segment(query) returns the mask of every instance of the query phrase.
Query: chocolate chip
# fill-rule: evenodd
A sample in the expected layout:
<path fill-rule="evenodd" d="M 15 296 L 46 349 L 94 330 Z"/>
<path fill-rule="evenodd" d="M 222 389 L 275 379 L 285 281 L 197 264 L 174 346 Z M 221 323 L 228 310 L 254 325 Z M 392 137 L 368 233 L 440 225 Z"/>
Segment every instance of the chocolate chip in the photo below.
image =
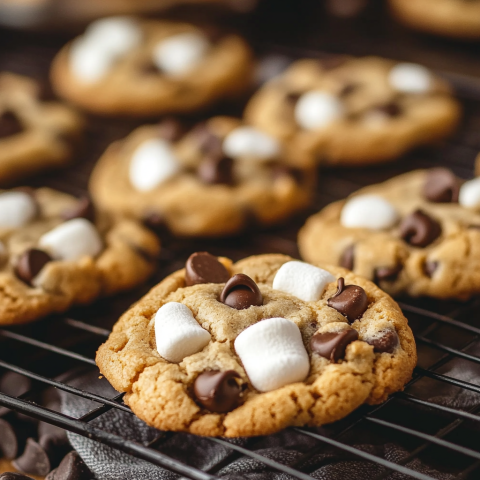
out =
<path fill-rule="evenodd" d="M 207 252 L 195 252 L 188 259 L 185 266 L 185 277 L 186 285 L 190 286 L 198 284 L 215 283 L 224 283 L 228 281 L 230 277 L 230 274 L 223 264 L 219 262 L 217 258 Z"/>
<path fill-rule="evenodd" d="M 52 258 L 44 251 L 36 249 L 30 249 L 23 253 L 19 258 L 15 270 L 17 277 L 29 285 L 31 285 L 33 280 L 46 264 L 52 261 Z"/>
<path fill-rule="evenodd" d="M 183 128 L 180 122 L 174 118 L 167 118 L 160 123 L 158 127 L 158 131 L 160 138 L 170 142 L 175 142 L 179 140 L 182 136 L 184 132 Z"/>
<path fill-rule="evenodd" d="M 31 389 L 32 385 L 31 381 L 29 378 L 14 372 L 7 372 L 1 377 L 0 382 L 0 391 L 4 393 L 13 397 L 17 397 L 25 393 Z M 0 415 L 6 412 L 11 411 L 3 406 Z"/>
<path fill-rule="evenodd" d="M 56 446 L 63 446 L 68 445 L 68 440 L 67 435 L 65 430 L 61 428 L 51 424 L 44 422 L 39 422 L 38 433 L 40 439 L 44 438 L 46 443 L 50 443 Z"/>
<path fill-rule="evenodd" d="M 168 225 L 165 216 L 159 212 L 150 211 L 146 212 L 143 218 L 143 223 L 146 227 L 150 229 L 158 235 L 161 236 L 168 234 Z"/>
<path fill-rule="evenodd" d="M 354 341 L 358 340 L 359 335 L 357 331 L 353 329 L 346 329 L 339 332 L 317 333 L 311 338 L 310 346 L 313 353 L 316 353 L 325 358 L 330 359 L 331 362 L 336 362 L 345 356 L 346 347 Z"/>
<path fill-rule="evenodd" d="M 5 472 L 1 474 L 0 475 L 0 480 L 33 480 L 33 478 L 22 474 L 20 473 L 9 472 Z"/>
<path fill-rule="evenodd" d="M 349 270 L 353 270 L 354 266 L 354 262 L 355 246 L 352 244 L 344 250 L 340 258 L 339 262 L 340 266 Z"/>
<path fill-rule="evenodd" d="M 225 413 L 231 411 L 238 405 L 240 397 L 241 389 L 235 378 L 240 378 L 239 374 L 233 370 L 223 372 L 219 371 L 207 371 L 200 374 L 196 379 L 194 385 L 194 391 L 197 401 L 208 410 L 217 413 Z"/>
<path fill-rule="evenodd" d="M 338 286 L 337 291 L 334 296 L 329 299 L 328 300 L 327 304 L 343 315 L 351 322 L 352 322 L 360 318 L 367 309 L 369 304 L 368 298 L 363 288 L 356 285 L 349 285 L 345 286 L 344 278 L 340 277 L 338 280 Z"/>
<path fill-rule="evenodd" d="M 375 269 L 374 275 L 374 279 L 375 283 L 379 283 L 381 281 L 391 282 L 395 281 L 398 277 L 399 273 L 402 271 L 403 267 L 399 265 L 388 267 L 379 267 Z"/>
<path fill-rule="evenodd" d="M 233 160 L 228 157 L 209 156 L 203 159 L 200 164 L 197 171 L 198 176 L 203 183 L 208 184 L 220 184 L 233 185 Z"/>
<path fill-rule="evenodd" d="M 139 70 L 138 70 L 142 76 L 143 75 L 147 76 L 154 75 L 158 75 L 161 73 L 158 67 L 151 61 L 148 61 L 141 64 L 140 63 Z"/>
<path fill-rule="evenodd" d="M 66 434 L 62 437 L 61 433 L 55 432 L 52 434 L 44 434 L 39 438 L 38 443 L 40 447 L 44 450 L 48 457 L 50 464 L 51 468 L 57 466 L 65 455 L 71 450 Z"/>
<path fill-rule="evenodd" d="M 263 297 L 256 283 L 251 278 L 244 274 L 236 274 L 227 282 L 221 294 L 220 299 L 221 302 L 229 306 L 238 310 L 249 308 L 251 306 L 259 306 L 263 304 Z"/>
<path fill-rule="evenodd" d="M 398 344 L 399 342 L 398 336 L 395 330 L 389 329 L 380 332 L 379 335 L 374 338 L 364 340 L 369 344 L 374 346 L 374 351 L 378 353 L 392 353 Z"/>
<path fill-rule="evenodd" d="M 400 225 L 400 237 L 412 246 L 421 247 L 426 247 L 436 240 L 441 234 L 442 230 L 440 224 L 421 210 L 417 210 L 405 218 L 404 218 Z"/>
<path fill-rule="evenodd" d="M 77 452 L 73 451 L 68 453 L 61 462 L 59 466 L 48 475 L 45 480 L 90 480 L 94 477 L 80 457 Z"/>
<path fill-rule="evenodd" d="M 289 103 L 293 105 L 297 103 L 302 94 L 297 92 L 286 92 L 285 97 L 288 103 Z"/>
<path fill-rule="evenodd" d="M 423 186 L 423 196 L 431 202 L 442 203 L 458 202 L 460 183 L 459 179 L 448 169 L 439 167 L 431 169 L 428 171 L 425 182 Z"/>
<path fill-rule="evenodd" d="M 6 110 L 0 117 L 0 138 L 4 138 L 18 134 L 24 131 L 24 128 L 17 115 L 14 112 Z"/>
<path fill-rule="evenodd" d="M 354 92 L 359 88 L 359 85 L 354 83 L 346 83 L 342 88 L 339 93 L 340 98 L 344 98 L 348 96 Z"/>
<path fill-rule="evenodd" d="M 390 102 L 385 104 L 374 107 L 373 110 L 382 113 L 388 117 L 394 118 L 400 116 L 402 113 L 402 109 L 398 103 L 396 102 Z"/>
<path fill-rule="evenodd" d="M 18 450 L 18 442 L 16 433 L 12 426 L 6 421 L 0 418 L 0 458 L 13 459 L 17 456 Z"/>
<path fill-rule="evenodd" d="M 198 142 L 198 147 L 203 154 L 207 154 L 213 157 L 223 158 L 223 144 L 222 140 L 217 135 L 213 134 L 206 124 L 207 123 L 200 123 L 194 127 L 193 134 L 196 138 L 197 144 Z"/>
<path fill-rule="evenodd" d="M 74 207 L 63 212 L 62 217 L 65 220 L 69 220 L 77 218 L 83 218 L 88 220 L 94 223 L 95 217 L 95 209 L 91 200 L 88 196 L 84 196 L 79 199 Z"/>
<path fill-rule="evenodd" d="M 439 262 L 435 261 L 425 261 L 423 269 L 425 274 L 430 278 L 431 278 L 437 269 L 439 264 Z"/>
<path fill-rule="evenodd" d="M 47 475 L 51 469 L 50 461 L 46 452 L 36 441 L 29 437 L 24 451 L 22 455 L 11 463 L 18 470 L 24 473 L 41 476 Z"/>

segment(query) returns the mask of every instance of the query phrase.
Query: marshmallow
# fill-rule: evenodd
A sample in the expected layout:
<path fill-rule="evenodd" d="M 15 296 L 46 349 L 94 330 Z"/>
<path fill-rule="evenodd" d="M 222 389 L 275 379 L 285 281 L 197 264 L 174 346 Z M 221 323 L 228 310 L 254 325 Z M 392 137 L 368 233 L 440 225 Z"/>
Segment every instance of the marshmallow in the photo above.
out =
<path fill-rule="evenodd" d="M 341 213 L 341 223 L 344 227 L 351 228 L 366 228 L 374 230 L 380 230 L 389 228 L 396 224 L 399 218 L 398 213 L 393 205 L 383 198 L 376 195 L 359 195 L 346 202 Z"/>
<path fill-rule="evenodd" d="M 270 318 L 256 323 L 239 334 L 234 343 L 234 347 L 242 362 L 245 370 L 254 388 L 262 392 L 270 391 L 292 383 L 303 381 L 308 376 L 310 365 L 309 358 L 303 342 L 299 327 L 294 323 L 284 318 Z"/>
<path fill-rule="evenodd" d="M 153 52 L 153 61 L 159 70 L 167 74 L 174 75 L 180 75 L 186 73 L 197 65 L 204 58 L 210 47 L 209 41 L 203 34 L 196 32 L 188 32 L 169 37 L 156 45 Z"/>
<path fill-rule="evenodd" d="M 417 94 L 426 93 L 432 88 L 433 79 L 429 70 L 424 66 L 412 63 L 399 63 L 390 70 L 388 77 L 388 81 L 393 88 L 400 92 Z"/>
<path fill-rule="evenodd" d="M 102 241 L 98 232 L 93 224 L 89 221 L 83 218 L 77 218 L 61 224 L 52 230 L 43 235 L 39 240 L 39 246 L 52 254 L 53 257 L 60 260 L 68 260 L 73 261 L 85 256 L 96 256 L 103 249 Z"/>
<path fill-rule="evenodd" d="M 476 208 L 480 207 L 480 177 L 473 179 L 466 182 L 461 186 L 459 193 L 459 202 L 463 207 L 472 208 Z"/>
<path fill-rule="evenodd" d="M 0 194 L 0 229 L 18 228 L 23 226 L 30 222 L 37 214 L 37 206 L 35 201 L 32 196 L 26 193 L 18 191 L 12 191 Z"/>
<path fill-rule="evenodd" d="M 162 306 L 157 312 L 155 316 L 155 331 L 157 350 L 162 357 L 171 362 L 178 363 L 182 361 L 185 357 L 192 355 L 200 351 L 208 344 L 211 339 L 210 333 L 198 324 L 189 308 L 183 304 L 175 302 L 169 302 Z"/>
<path fill-rule="evenodd" d="M 272 284 L 273 289 L 279 290 L 291 294 L 304 301 L 315 301 L 319 300 L 323 293 L 327 284 L 331 282 L 335 281 L 335 277 L 327 271 L 300 261 L 291 261 L 282 265 L 276 274 Z"/>
<path fill-rule="evenodd" d="M 279 155 L 281 150 L 280 143 L 276 139 L 265 133 L 253 127 L 243 126 L 235 129 L 227 135 L 223 143 L 223 150 L 226 156 L 233 158 L 244 157 L 252 157 L 264 160 L 275 158 Z"/>
<path fill-rule="evenodd" d="M 296 104 L 294 114 L 297 122 L 303 129 L 312 130 L 324 127 L 343 116 L 344 112 L 344 107 L 341 101 L 335 96 L 327 92 L 319 91 L 309 91 L 300 97 Z"/>
<path fill-rule="evenodd" d="M 144 142 L 136 149 L 131 158 L 129 173 L 130 183 L 139 191 L 149 191 L 155 188 L 176 174 L 180 169 L 180 165 L 168 142 L 162 139 L 152 139 Z"/>
<path fill-rule="evenodd" d="M 93 83 L 104 77 L 111 68 L 115 60 L 114 56 L 105 52 L 99 48 L 92 42 L 83 38 L 78 38 L 71 44 L 69 60 L 70 64 L 70 69 L 74 76 L 79 80 L 86 83 Z"/>

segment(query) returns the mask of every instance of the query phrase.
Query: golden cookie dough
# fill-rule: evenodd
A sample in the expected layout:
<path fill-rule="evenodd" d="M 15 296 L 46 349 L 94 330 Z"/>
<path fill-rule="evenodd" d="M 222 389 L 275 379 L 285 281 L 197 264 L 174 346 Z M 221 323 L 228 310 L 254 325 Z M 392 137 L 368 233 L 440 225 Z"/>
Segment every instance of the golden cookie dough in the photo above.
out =
<path fill-rule="evenodd" d="M 263 296 L 263 305 L 237 310 L 219 302 L 219 296 L 225 284 L 202 284 L 186 287 L 185 270 L 180 270 L 166 278 L 120 318 L 107 342 L 100 347 L 96 360 L 101 372 L 118 391 L 126 392 L 125 401 L 140 418 L 158 429 L 180 431 L 201 435 L 234 437 L 271 434 L 289 426 L 317 426 L 341 419 L 363 403 L 376 404 L 385 400 L 389 394 L 402 389 L 411 376 L 416 360 L 415 342 L 407 321 L 397 304 L 374 284 L 338 267 L 325 267 L 337 277 L 344 276 L 347 283 L 359 285 L 365 289 L 369 303 L 367 311 L 351 325 L 358 332 L 360 339 L 348 345 L 344 359 L 333 363 L 310 350 L 310 339 L 317 332 L 337 332 L 348 327 L 347 319 L 326 303 L 336 290 L 336 282 L 329 283 L 319 301 L 309 302 L 272 288 L 272 281 L 281 265 L 293 259 L 282 255 L 261 255 L 247 258 L 232 265 L 227 259 L 220 259 L 229 269 L 231 274 L 244 273 L 256 282 Z M 253 388 L 233 345 L 236 337 L 246 328 L 261 320 L 274 317 L 283 317 L 295 323 L 299 328 L 310 359 L 310 371 L 305 381 L 291 384 L 263 394 Z M 198 323 L 211 334 L 212 340 L 201 352 L 186 357 L 178 364 L 168 362 L 157 353 L 155 340 L 154 317 L 158 309 L 168 302 L 180 302 L 190 309 Z M 192 387 L 197 375 L 208 370 L 233 370 L 238 373 L 243 390 L 240 405 L 226 414 L 212 413 L 195 402 Z M 400 342 L 391 353 L 374 353 L 373 346 L 363 341 L 386 329 L 395 330 Z"/>

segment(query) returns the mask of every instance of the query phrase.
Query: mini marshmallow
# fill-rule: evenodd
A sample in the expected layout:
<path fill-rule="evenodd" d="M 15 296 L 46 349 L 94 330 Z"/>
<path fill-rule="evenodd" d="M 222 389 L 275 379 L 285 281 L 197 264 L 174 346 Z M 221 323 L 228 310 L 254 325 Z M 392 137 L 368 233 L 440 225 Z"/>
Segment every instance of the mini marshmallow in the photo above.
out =
<path fill-rule="evenodd" d="M 466 182 L 461 186 L 459 193 L 459 204 L 464 207 L 471 208 L 476 208 L 480 207 L 480 177 L 473 179 Z"/>
<path fill-rule="evenodd" d="M 282 265 L 276 274 L 272 284 L 273 289 L 279 290 L 291 294 L 304 301 L 315 301 L 319 300 L 323 293 L 327 284 L 336 280 L 330 272 L 306 263 L 298 261 L 291 261 Z"/>
<path fill-rule="evenodd" d="M 389 228 L 398 223 L 399 215 L 394 206 L 382 197 L 375 195 L 359 195 L 347 201 L 342 210 L 340 221 L 343 226 L 349 228 L 366 228 L 374 230 L 380 230 Z"/>
<path fill-rule="evenodd" d="M 296 104 L 294 114 L 297 122 L 303 129 L 312 130 L 325 127 L 334 121 L 342 117 L 344 113 L 344 107 L 341 101 L 335 96 L 327 92 L 319 91 L 309 91 L 300 97 Z"/>
<path fill-rule="evenodd" d="M 198 324 L 189 308 L 183 304 L 175 302 L 169 302 L 162 306 L 157 312 L 155 316 L 155 331 L 157 350 L 160 355 L 167 360 L 174 363 L 179 363 L 186 357 L 194 354 L 200 351 L 208 344 L 211 339 L 210 333 Z"/>
<path fill-rule="evenodd" d="M 275 158 L 280 154 L 281 148 L 278 140 L 263 132 L 253 127 L 243 126 L 235 129 L 228 134 L 224 140 L 223 145 L 223 150 L 226 156 L 233 158 L 244 157 L 252 157 L 264 160 Z"/>
<path fill-rule="evenodd" d="M 24 192 L 16 191 L 11 191 L 0 194 L 0 229 L 18 228 L 23 226 L 30 222 L 37 214 L 37 206 L 32 196 Z"/>
<path fill-rule="evenodd" d="M 196 32 L 188 32 L 169 37 L 156 45 L 153 52 L 153 61 L 159 70 L 167 74 L 174 75 L 180 75 L 186 73 L 198 64 L 205 56 L 210 48 L 210 44 L 208 40 L 203 34 Z"/>
<path fill-rule="evenodd" d="M 115 57 L 99 48 L 92 41 L 82 38 L 78 38 L 71 45 L 69 58 L 70 66 L 70 70 L 77 79 L 85 83 L 93 83 L 104 77 L 111 68 L 115 61 Z"/>
<path fill-rule="evenodd" d="M 83 218 L 76 218 L 59 225 L 42 236 L 39 240 L 39 246 L 49 252 L 55 259 L 73 261 L 85 256 L 89 256 L 93 257 L 99 254 L 103 247 L 102 241 L 98 232 L 94 225 L 89 221 Z"/>
<path fill-rule="evenodd" d="M 166 140 L 160 139 L 151 139 L 142 143 L 134 152 L 131 159 L 129 173 L 130 183 L 139 191 L 150 191 L 166 181 L 177 173 L 180 169 L 180 165 L 170 145 Z"/>
<path fill-rule="evenodd" d="M 388 80 L 391 86 L 398 91 L 406 93 L 420 94 L 429 92 L 432 87 L 433 79 L 429 70 L 424 66 L 412 63 L 399 63 L 392 68 L 389 73 Z"/>
<path fill-rule="evenodd" d="M 308 375 L 310 366 L 308 354 L 303 343 L 300 331 L 296 324 L 284 318 L 270 318 L 259 322 L 251 326 L 239 334 L 234 343 L 234 347 L 242 362 L 244 368 L 254 388 L 262 392 L 272 391 L 286 385 L 303 381 Z"/>

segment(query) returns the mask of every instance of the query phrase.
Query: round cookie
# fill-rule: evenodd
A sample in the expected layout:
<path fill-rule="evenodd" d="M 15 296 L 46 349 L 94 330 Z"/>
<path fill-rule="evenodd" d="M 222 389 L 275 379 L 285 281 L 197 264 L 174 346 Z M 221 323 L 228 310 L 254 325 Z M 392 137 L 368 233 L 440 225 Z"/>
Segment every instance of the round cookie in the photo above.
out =
<path fill-rule="evenodd" d="M 476 0 L 390 0 L 390 6 L 393 13 L 396 18 L 407 25 L 421 31 L 450 37 L 468 39 L 480 39 L 480 1 Z"/>
<path fill-rule="evenodd" d="M 185 133 L 177 122 L 168 120 L 160 124 L 140 127 L 123 140 L 112 144 L 97 163 L 90 182 L 90 192 L 100 208 L 151 222 L 162 222 L 176 235 L 216 237 L 234 234 L 244 229 L 254 220 L 265 226 L 277 224 L 308 205 L 315 181 L 315 174 L 311 170 L 292 167 L 283 155 L 282 146 L 276 139 L 231 117 L 214 117 Z"/>
<path fill-rule="evenodd" d="M 289 154 L 300 163 L 316 163 L 348 165 L 366 165 L 395 159 L 414 147 L 435 142 L 451 134 L 457 126 L 461 113 L 459 103 L 453 98 L 450 87 L 426 68 L 416 64 L 400 63 L 376 57 L 351 58 L 347 57 L 332 57 L 321 60 L 300 60 L 294 63 L 280 76 L 267 83 L 252 98 L 246 107 L 245 118 L 252 124 L 285 141 L 289 147 Z"/>
<path fill-rule="evenodd" d="M 65 311 L 73 305 L 90 303 L 98 297 L 129 289 L 145 281 L 153 271 L 160 247 L 156 235 L 132 220 L 113 219 L 95 212 L 89 200 L 85 198 L 79 200 L 69 195 L 46 188 L 35 189 L 25 188 L 0 192 L 0 324 L 17 324 L 35 320 L 52 313 Z"/>
<path fill-rule="evenodd" d="M 61 166 L 68 163 L 72 155 L 75 141 L 79 139 L 83 125 L 82 119 L 70 108 L 58 102 L 42 101 L 39 85 L 33 79 L 3 71 L 0 75 L 0 181 L 3 185 L 48 168 Z"/>
<path fill-rule="evenodd" d="M 189 112 L 207 106 L 220 99 L 236 96 L 248 87 L 253 65 L 252 54 L 246 42 L 238 36 L 231 34 L 218 38 L 209 38 L 207 32 L 190 24 L 151 20 L 139 20 L 128 17 L 112 17 L 94 22 L 87 29 L 85 33 L 65 46 L 53 61 L 51 72 L 52 82 L 59 95 L 90 111 L 100 114 L 115 115 L 150 116 L 175 112 Z"/>
<path fill-rule="evenodd" d="M 464 183 L 447 169 L 436 168 L 428 170 L 420 170 L 401 175 L 380 184 L 367 187 L 360 190 L 346 200 L 333 203 L 308 219 L 299 234 L 299 247 L 303 258 L 312 262 L 323 262 L 327 260 L 353 270 L 357 274 L 376 281 L 383 289 L 394 295 L 427 296 L 445 299 L 449 298 L 466 299 L 480 292 L 480 182 L 478 178 Z"/>
<path fill-rule="evenodd" d="M 407 321 L 396 303 L 374 284 L 338 267 L 326 267 L 328 271 L 279 255 L 265 255 L 250 257 L 232 265 L 228 259 L 214 257 L 204 252 L 196 252 L 189 259 L 185 268 L 166 278 L 120 318 L 107 342 L 100 347 L 96 360 L 101 372 L 118 391 L 126 392 L 124 400 L 140 418 L 158 429 L 180 431 L 201 435 L 234 437 L 270 434 L 289 426 L 317 426 L 341 419 L 363 403 L 375 404 L 384 401 L 389 394 L 402 389 L 411 376 L 416 360 L 415 342 Z M 218 275 L 222 266 L 226 275 Z M 201 277 L 204 283 L 194 282 Z"/>

